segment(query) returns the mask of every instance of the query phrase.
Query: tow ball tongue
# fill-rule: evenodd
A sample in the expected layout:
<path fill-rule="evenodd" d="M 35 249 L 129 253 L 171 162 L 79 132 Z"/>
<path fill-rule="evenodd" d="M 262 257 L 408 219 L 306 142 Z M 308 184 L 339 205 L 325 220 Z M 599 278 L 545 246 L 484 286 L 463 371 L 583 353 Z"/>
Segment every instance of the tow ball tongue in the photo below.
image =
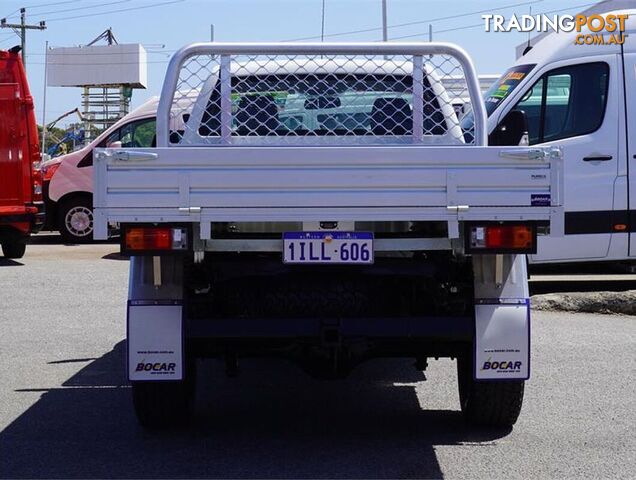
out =
<path fill-rule="evenodd" d="M 320 229 L 331 230 L 336 229 L 338 226 L 338 222 L 332 221 L 327 221 L 325 222 L 321 222 L 319 223 Z"/>

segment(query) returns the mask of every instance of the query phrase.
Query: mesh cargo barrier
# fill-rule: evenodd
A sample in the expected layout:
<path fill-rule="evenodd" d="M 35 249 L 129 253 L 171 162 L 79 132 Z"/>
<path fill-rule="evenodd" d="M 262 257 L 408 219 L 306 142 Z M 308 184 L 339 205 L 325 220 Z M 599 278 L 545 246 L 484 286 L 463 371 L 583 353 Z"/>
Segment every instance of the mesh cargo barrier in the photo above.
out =
<path fill-rule="evenodd" d="M 185 56 L 179 64 L 170 107 L 169 144 L 192 145 L 300 145 L 423 144 L 454 145 L 474 142 L 474 126 L 462 131 L 459 113 L 470 98 L 464 69 L 456 57 L 446 54 L 417 55 L 405 54 L 347 54 L 323 52 L 312 54 L 196 54 Z"/>

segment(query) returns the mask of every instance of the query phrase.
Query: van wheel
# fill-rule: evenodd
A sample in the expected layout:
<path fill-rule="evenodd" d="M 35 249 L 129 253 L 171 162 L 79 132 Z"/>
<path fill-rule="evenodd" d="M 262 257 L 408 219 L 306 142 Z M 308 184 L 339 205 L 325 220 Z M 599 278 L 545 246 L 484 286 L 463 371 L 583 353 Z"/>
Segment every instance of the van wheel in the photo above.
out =
<path fill-rule="evenodd" d="M 25 253 L 26 249 L 26 241 L 23 239 L 6 240 L 1 244 L 3 253 L 5 258 L 12 259 L 18 259 L 23 257 Z"/>
<path fill-rule="evenodd" d="M 191 365 L 184 380 L 178 381 L 132 382 L 132 392 L 134 409 L 139 423 L 144 427 L 150 429 L 158 429 L 182 426 L 188 422 L 192 416 L 195 390 L 195 368 Z"/>
<path fill-rule="evenodd" d="M 475 381 L 473 377 L 473 365 L 472 354 L 465 354 L 457 359 L 459 395 L 462 413 L 467 422 L 476 425 L 492 427 L 511 427 L 516 423 L 522 407 L 525 381 L 519 380 L 491 381 Z"/>
<path fill-rule="evenodd" d="M 93 208 L 91 200 L 86 197 L 75 197 L 65 201 L 60 205 L 58 222 L 60 234 L 65 242 L 70 243 L 85 243 L 93 240 Z"/>

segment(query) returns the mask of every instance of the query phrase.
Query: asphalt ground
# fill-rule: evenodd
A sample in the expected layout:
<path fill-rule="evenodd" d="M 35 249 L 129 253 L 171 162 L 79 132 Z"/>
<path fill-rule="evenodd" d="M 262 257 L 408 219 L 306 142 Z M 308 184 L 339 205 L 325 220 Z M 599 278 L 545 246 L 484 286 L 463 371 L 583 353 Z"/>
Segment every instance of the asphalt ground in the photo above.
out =
<path fill-rule="evenodd" d="M 21 261 L 0 260 L 0 478 L 128 478 L 132 477 L 295 478 L 632 478 L 636 477 L 636 318 L 628 316 L 535 312 L 533 316 L 533 364 L 521 417 L 513 430 L 474 430 L 464 425 L 459 412 L 454 361 L 432 361 L 425 378 L 406 360 L 376 360 L 359 367 L 347 380 L 316 381 L 285 360 L 253 360 L 241 362 L 241 375 L 235 379 L 225 378 L 223 366 L 214 360 L 200 363 L 195 420 L 191 427 L 167 432 L 146 432 L 136 424 L 124 372 L 125 305 L 128 264 L 117 256 L 117 245 L 64 246 L 53 237 L 40 236 Z"/>

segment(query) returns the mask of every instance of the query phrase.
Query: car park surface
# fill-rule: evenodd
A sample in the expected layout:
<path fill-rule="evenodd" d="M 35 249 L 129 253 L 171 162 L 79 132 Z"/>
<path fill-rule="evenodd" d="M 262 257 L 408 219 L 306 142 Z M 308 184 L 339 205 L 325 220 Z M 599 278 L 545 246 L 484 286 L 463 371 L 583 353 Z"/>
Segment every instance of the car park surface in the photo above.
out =
<path fill-rule="evenodd" d="M 0 360 L 4 368 L 0 380 L 0 478 L 159 477 L 364 478 L 528 478 L 582 477 L 591 478 L 631 478 L 636 470 L 636 446 L 634 423 L 636 323 L 634 317 L 533 312 L 533 372 L 527 386 L 523 412 L 514 430 L 470 430 L 461 420 L 455 382 L 455 364 L 449 360 L 432 361 L 425 377 L 406 360 L 378 360 L 358 367 L 348 379 L 326 382 L 308 378 L 297 367 L 282 360 L 246 360 L 240 364 L 241 376 L 226 379 L 222 364 L 211 361 L 202 362 L 194 425 L 160 434 L 144 432 L 134 420 L 125 373 L 124 322 L 128 262 L 119 258 L 117 244 L 62 245 L 57 236 L 37 235 L 24 258 L 18 261 L 0 259 L 0 286 L 6 299 L 0 312 L 0 329 L 11 334 L 0 336 Z M 26 283 L 35 287 L 27 292 L 20 287 Z"/>
<path fill-rule="evenodd" d="M 5 239 L 0 199 L 0 443 L 0 478 L 636 478 L 636 254 L 635 177 L 628 174 L 636 155 L 636 137 L 629 127 L 636 108 L 636 42 L 636 23 L 630 22 L 620 42 L 581 47 L 564 35 L 532 36 L 516 50 L 521 59 L 483 96 L 475 69 L 465 51 L 434 39 L 430 24 L 428 42 L 387 42 L 392 29 L 422 23 L 388 13 L 383 0 L 383 42 L 338 43 L 322 39 L 347 35 L 326 25 L 323 1 L 321 42 L 217 43 L 197 43 L 173 52 L 180 34 L 146 51 L 137 43 L 139 77 L 145 77 L 146 53 L 159 55 L 167 76 L 161 94 L 99 134 L 94 127 L 128 111 L 132 90 L 148 82 L 119 87 L 119 98 L 104 84 L 101 123 L 92 86 L 84 88 L 82 125 L 66 125 L 94 143 L 57 159 L 40 163 L 37 142 L 0 160 L 0 164 L 25 159 L 22 191 L 33 194 L 18 206 L 36 217 L 23 225 L 17 247 Z M 47 124 L 47 86 L 56 85 L 49 65 L 70 74 L 75 61 L 49 64 L 51 46 L 69 42 L 52 28 L 32 63 L 44 65 L 44 96 L 35 100 L 42 117 L 42 153 L 60 131 Z M 3 18 L 0 26 L 14 29 L 25 49 L 27 30 L 43 30 L 62 21 L 138 9 L 131 7 L 84 15 L 55 16 L 27 26 L 24 6 Z M 215 21 L 234 38 L 250 39 L 277 22 L 263 13 L 255 24 L 224 19 L 219 9 Z M 629 1 L 601 2 L 574 18 L 586 18 L 590 33 L 601 8 L 627 8 Z M 482 64 L 501 66 L 500 46 L 490 43 Z M 33 110 L 31 96 L 19 100 L 12 86 L 0 97 Z M 149 16 L 144 24 L 152 35 L 174 33 Z M 473 51 L 486 47 L 474 29 L 463 41 Z M 86 72 L 103 63 L 78 51 Z M 102 40 L 119 48 L 110 28 L 86 46 Z M 61 234 L 38 234 L 45 212 L 48 225 Z M 560 8 L 536 15 L 537 25 L 551 14 L 581 7 Z M 48 113 L 61 107 L 62 96 L 53 95 Z M 10 195 L 17 184 L 0 171 Z M 454 95 L 462 81 L 461 69 L 469 94 Z M 20 136 L 22 132 L 2 128 L 5 138 Z M 26 233 L 35 237 L 24 258 Z M 473 124 L 460 115 L 473 107 Z M 6 23 L 19 12 L 21 25 Z"/>

